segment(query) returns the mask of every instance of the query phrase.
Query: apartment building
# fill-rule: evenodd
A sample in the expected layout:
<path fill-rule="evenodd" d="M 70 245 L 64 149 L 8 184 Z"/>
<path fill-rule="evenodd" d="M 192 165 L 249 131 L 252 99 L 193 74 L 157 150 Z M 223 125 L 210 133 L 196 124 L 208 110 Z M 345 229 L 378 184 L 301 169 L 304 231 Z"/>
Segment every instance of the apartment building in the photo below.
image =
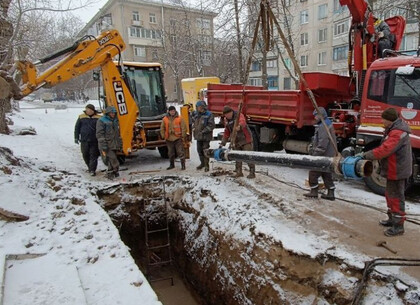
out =
<path fill-rule="evenodd" d="M 122 53 L 123 60 L 142 62 L 159 62 L 163 65 L 165 75 L 164 80 L 168 100 L 182 100 L 182 93 L 180 87 L 181 78 L 210 75 L 213 55 L 213 19 L 217 16 L 213 12 L 203 9 L 197 9 L 184 6 L 179 1 L 173 0 L 109 0 L 87 24 L 80 34 L 88 34 L 96 36 L 103 30 L 109 28 L 117 29 L 121 34 L 127 46 L 126 50 Z"/>
<path fill-rule="evenodd" d="M 315 71 L 332 72 L 348 76 L 348 65 L 347 61 L 348 51 L 348 35 L 351 22 L 351 17 L 347 8 L 340 5 L 339 0 L 281 0 L 272 2 L 272 8 L 285 33 L 289 24 L 292 35 L 293 51 L 302 71 Z M 292 63 L 286 52 L 279 43 L 278 49 L 267 54 L 267 65 L 268 87 L 272 90 L 295 89 L 293 79 L 285 66 L 292 70 Z M 374 1 L 373 9 L 376 15 L 383 19 L 397 15 L 406 16 L 407 24 L 401 50 L 417 49 L 419 43 L 418 38 L 418 26 L 413 14 L 403 9 L 396 4 L 387 6 L 384 10 L 383 1 Z M 257 59 L 252 62 L 249 83 L 253 85 L 261 85 L 261 54 L 256 53 Z M 281 53 L 284 58 L 284 64 L 281 59 L 277 50 Z M 278 8 L 284 4 L 285 8 Z"/>

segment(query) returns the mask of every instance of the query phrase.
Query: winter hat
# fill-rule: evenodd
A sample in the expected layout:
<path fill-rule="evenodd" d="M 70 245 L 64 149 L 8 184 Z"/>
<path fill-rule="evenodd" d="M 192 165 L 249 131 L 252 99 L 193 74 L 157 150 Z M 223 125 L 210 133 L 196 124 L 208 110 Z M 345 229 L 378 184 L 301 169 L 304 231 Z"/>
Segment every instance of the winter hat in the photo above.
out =
<path fill-rule="evenodd" d="M 323 117 L 321 118 L 327 118 L 327 113 L 325 109 L 326 108 L 320 107 L 318 107 L 320 115 Z M 313 115 L 316 116 L 318 114 L 316 108 L 313 112 Z"/>
<path fill-rule="evenodd" d="M 106 114 L 113 112 L 111 113 L 117 113 L 117 112 L 114 106 L 108 106 L 107 108 L 106 106 L 105 113 Z"/>
<path fill-rule="evenodd" d="M 175 110 L 177 109 L 173 106 L 170 106 L 168 109 L 168 111 Z"/>
<path fill-rule="evenodd" d="M 95 106 L 91 104 L 87 104 L 85 108 L 88 109 L 90 109 L 96 112 Z"/>
<path fill-rule="evenodd" d="M 393 122 L 398 119 L 398 113 L 396 109 L 394 108 L 387 108 L 386 111 L 385 109 L 381 115 L 382 118 L 389 121 Z"/>
<path fill-rule="evenodd" d="M 206 103 L 203 101 L 199 100 L 198 102 L 197 100 L 196 107 L 197 108 L 201 106 L 206 107 Z"/>
<path fill-rule="evenodd" d="M 227 106 L 224 106 L 223 110 L 223 114 L 226 114 L 233 111 L 233 109 L 229 106 L 225 105 Z"/>

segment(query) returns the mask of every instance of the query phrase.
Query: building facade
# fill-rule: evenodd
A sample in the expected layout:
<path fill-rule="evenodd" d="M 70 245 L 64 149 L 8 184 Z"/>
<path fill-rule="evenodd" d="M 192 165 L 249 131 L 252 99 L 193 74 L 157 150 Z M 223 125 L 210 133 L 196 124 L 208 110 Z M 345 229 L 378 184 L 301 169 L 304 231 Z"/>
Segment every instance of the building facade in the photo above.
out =
<path fill-rule="evenodd" d="M 347 8 L 340 5 L 339 0 L 278 0 L 271 3 L 273 11 L 276 15 L 286 35 L 289 26 L 292 37 L 292 41 L 295 57 L 303 72 L 312 71 L 333 72 L 342 75 L 348 75 L 348 65 L 347 61 L 348 51 L 348 35 L 351 22 L 351 17 Z M 291 60 L 282 46 L 278 44 L 274 51 L 267 53 L 267 67 L 268 89 L 275 90 L 296 89 L 292 78 L 286 66 L 294 73 Z M 406 18 L 407 24 L 402 44 L 399 50 L 408 50 L 417 49 L 419 44 L 418 37 L 418 24 L 413 14 L 394 3 L 383 10 L 383 1 L 373 1 L 373 9 L 375 15 L 382 19 L 397 15 L 401 15 Z M 257 59 L 253 61 L 249 79 L 251 85 L 262 85 L 261 70 L 261 54 L 256 53 Z M 283 61 L 279 53 L 283 56 Z"/>
<path fill-rule="evenodd" d="M 213 45 L 213 20 L 216 14 L 207 10 L 196 9 L 183 6 L 176 1 L 162 0 L 109 0 L 87 24 L 82 31 L 81 35 L 87 34 L 96 36 L 105 29 L 109 28 L 118 29 L 126 43 L 126 49 L 122 55 L 123 60 L 141 62 L 158 62 L 163 65 L 165 76 L 164 78 L 167 98 L 171 101 L 182 101 L 182 95 L 180 84 L 182 78 L 211 75 L 212 71 Z"/>

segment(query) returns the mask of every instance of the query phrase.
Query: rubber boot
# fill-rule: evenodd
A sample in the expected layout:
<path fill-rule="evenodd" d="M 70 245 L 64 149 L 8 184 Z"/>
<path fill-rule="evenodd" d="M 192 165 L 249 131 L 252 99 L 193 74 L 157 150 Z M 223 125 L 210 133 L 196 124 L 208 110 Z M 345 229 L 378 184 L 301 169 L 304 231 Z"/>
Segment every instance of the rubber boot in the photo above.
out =
<path fill-rule="evenodd" d="M 209 171 L 209 160 L 208 158 L 204 158 L 204 171 L 207 172 Z"/>
<path fill-rule="evenodd" d="M 254 179 L 255 177 L 255 165 L 251 165 L 250 168 L 250 172 L 248 176 L 246 177 L 249 179 Z"/>
<path fill-rule="evenodd" d="M 203 156 L 200 156 L 200 163 L 201 161 L 200 165 L 195 168 L 198 170 L 200 170 L 205 167 L 205 163 L 204 158 Z"/>
<path fill-rule="evenodd" d="M 237 172 L 232 176 L 235 178 L 243 177 L 244 176 L 242 170 L 242 163 L 236 162 L 235 168 L 235 172 Z"/>
<path fill-rule="evenodd" d="M 392 213 L 389 211 L 387 211 L 388 219 L 381 220 L 380 219 L 379 224 L 386 227 L 391 227 L 392 225 Z"/>
<path fill-rule="evenodd" d="M 311 198 L 318 198 L 318 187 L 313 187 L 311 188 L 309 193 L 306 193 L 302 194 L 306 197 Z"/>
<path fill-rule="evenodd" d="M 385 235 L 389 237 L 397 236 L 399 235 L 403 235 L 404 233 L 404 227 L 403 223 L 404 221 L 402 216 L 393 214 L 392 217 L 392 226 L 386 230 L 384 232 Z"/>
<path fill-rule="evenodd" d="M 181 162 L 181 170 L 186 170 L 186 168 L 185 159 L 182 159 Z"/>
<path fill-rule="evenodd" d="M 170 166 L 166 169 L 169 170 L 175 168 L 174 161 L 175 160 L 170 160 Z"/>
<path fill-rule="evenodd" d="M 328 189 L 328 190 L 327 194 L 321 194 L 321 198 L 333 201 L 335 200 L 334 189 Z"/>

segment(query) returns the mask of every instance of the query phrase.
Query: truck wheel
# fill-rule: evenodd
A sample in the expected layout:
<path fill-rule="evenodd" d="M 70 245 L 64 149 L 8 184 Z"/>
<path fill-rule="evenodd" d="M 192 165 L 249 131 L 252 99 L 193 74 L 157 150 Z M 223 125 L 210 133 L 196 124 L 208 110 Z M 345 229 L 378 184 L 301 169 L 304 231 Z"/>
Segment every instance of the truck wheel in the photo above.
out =
<path fill-rule="evenodd" d="M 373 161 L 373 171 L 371 176 L 367 177 L 364 178 L 364 182 L 374 193 L 385 196 L 386 178 L 379 175 L 379 162 L 376 160 Z"/>
<path fill-rule="evenodd" d="M 253 148 L 254 151 L 261 151 L 261 146 L 259 140 L 259 134 L 255 128 L 250 127 L 251 133 L 252 134 Z"/>
<path fill-rule="evenodd" d="M 167 146 L 161 146 L 163 147 L 158 147 L 158 151 L 159 151 L 161 157 L 165 159 L 167 159 L 169 157 L 168 154 L 168 150 Z"/>

